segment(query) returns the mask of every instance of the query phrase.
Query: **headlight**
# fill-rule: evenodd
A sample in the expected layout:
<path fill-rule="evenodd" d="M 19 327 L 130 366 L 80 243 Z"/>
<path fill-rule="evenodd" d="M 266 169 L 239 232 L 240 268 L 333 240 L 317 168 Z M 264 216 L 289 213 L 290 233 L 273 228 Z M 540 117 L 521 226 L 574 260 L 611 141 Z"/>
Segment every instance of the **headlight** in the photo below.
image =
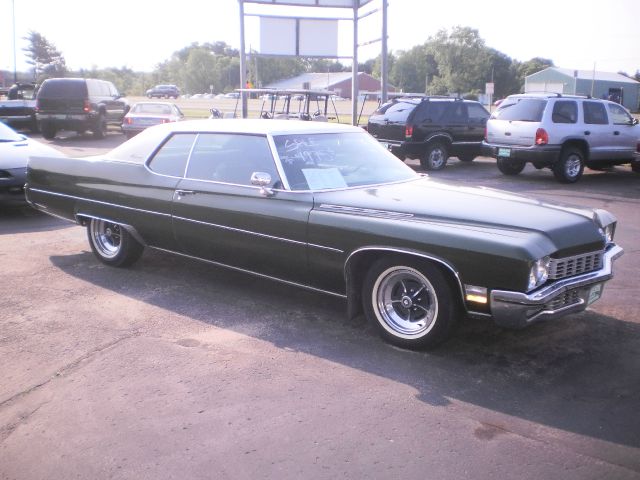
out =
<path fill-rule="evenodd" d="M 550 256 L 543 257 L 532 264 L 529 275 L 528 290 L 529 291 L 541 285 L 547 281 L 549 273 Z"/>

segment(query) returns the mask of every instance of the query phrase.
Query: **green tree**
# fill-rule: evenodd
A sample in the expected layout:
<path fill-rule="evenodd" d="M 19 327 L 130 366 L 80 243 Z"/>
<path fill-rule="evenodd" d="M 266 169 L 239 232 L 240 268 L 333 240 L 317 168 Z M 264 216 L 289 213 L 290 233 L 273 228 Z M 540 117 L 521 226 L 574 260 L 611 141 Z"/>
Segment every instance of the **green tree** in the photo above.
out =
<path fill-rule="evenodd" d="M 30 44 L 23 50 L 28 59 L 26 62 L 33 66 L 34 73 L 33 77 L 36 82 L 41 83 L 45 78 L 59 77 L 63 77 L 68 73 L 65 60 L 61 52 L 41 34 L 31 30 L 25 38 Z"/>
<path fill-rule="evenodd" d="M 487 79 L 486 72 L 489 62 L 490 52 L 477 30 L 467 27 L 455 26 L 450 33 L 446 30 L 441 30 L 427 42 L 427 48 L 432 54 L 438 68 L 438 76 L 439 80 L 436 84 L 441 84 L 447 87 L 449 93 L 463 94 L 471 92 L 476 92 L 484 90 L 484 84 Z"/>

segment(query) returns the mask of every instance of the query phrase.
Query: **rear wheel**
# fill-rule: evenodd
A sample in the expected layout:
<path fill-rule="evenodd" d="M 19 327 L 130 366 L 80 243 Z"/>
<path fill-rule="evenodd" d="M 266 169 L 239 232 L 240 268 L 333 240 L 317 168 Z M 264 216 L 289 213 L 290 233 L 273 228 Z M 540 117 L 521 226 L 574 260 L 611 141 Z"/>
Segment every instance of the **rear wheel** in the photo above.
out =
<path fill-rule="evenodd" d="M 422 168 L 426 170 L 442 170 L 446 165 L 448 157 L 448 152 L 447 147 L 443 144 L 438 142 L 429 145 L 426 150 L 423 156 L 420 160 Z"/>
<path fill-rule="evenodd" d="M 100 113 L 93 131 L 93 137 L 97 139 L 101 139 L 105 137 L 107 133 L 107 122 L 105 117 L 103 113 Z"/>
<path fill-rule="evenodd" d="M 41 126 L 42 136 L 46 139 L 50 140 L 54 139 L 57 132 L 56 128 L 52 125 L 51 124 L 43 123 Z"/>
<path fill-rule="evenodd" d="M 517 175 L 522 172 L 525 167 L 525 162 L 521 160 L 516 160 L 501 158 L 497 158 L 497 166 L 501 173 L 505 174 L 503 175 L 513 176 Z"/>
<path fill-rule="evenodd" d="M 580 149 L 573 147 L 566 147 L 562 152 L 559 161 L 553 165 L 552 169 L 555 177 L 560 183 L 575 183 L 581 178 L 584 168 L 584 154 Z"/>
<path fill-rule="evenodd" d="M 382 258 L 374 263 L 366 275 L 363 285 L 363 305 L 366 316 L 378 329 L 381 336 L 390 343 L 405 348 L 420 349 L 434 346 L 446 340 L 453 331 L 459 312 L 458 303 L 454 296 L 454 291 L 442 272 L 433 264 L 397 257 Z"/>
<path fill-rule="evenodd" d="M 108 265 L 118 267 L 123 267 L 133 264 L 141 255 L 144 247 L 125 229 L 120 224 L 92 218 L 87 226 L 87 232 L 90 245 L 93 252 L 99 260 Z"/>

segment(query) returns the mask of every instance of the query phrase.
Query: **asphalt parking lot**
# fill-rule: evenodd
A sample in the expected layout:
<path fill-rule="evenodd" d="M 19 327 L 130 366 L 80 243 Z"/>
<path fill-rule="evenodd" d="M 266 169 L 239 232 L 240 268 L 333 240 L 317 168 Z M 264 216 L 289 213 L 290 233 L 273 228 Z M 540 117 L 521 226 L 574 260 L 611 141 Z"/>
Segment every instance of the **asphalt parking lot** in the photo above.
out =
<path fill-rule="evenodd" d="M 342 301 L 149 250 L 132 269 L 113 269 L 100 264 L 91 253 L 84 229 L 24 207 L 0 208 L 0 258 L 3 267 L 0 300 L 0 479 L 233 479 L 280 478 L 311 479 L 359 478 L 454 479 L 640 479 L 640 293 L 637 273 L 640 267 L 640 176 L 621 166 L 605 172 L 588 171 L 576 185 L 560 185 L 549 171 L 528 167 L 518 177 L 503 177 L 489 158 L 469 163 L 451 160 L 449 166 L 431 177 L 465 185 L 504 189 L 548 201 L 608 209 L 619 218 L 616 240 L 626 249 L 601 300 L 582 313 L 519 331 L 505 331 L 483 320 L 465 320 L 452 340 L 432 352 L 415 353 L 384 344 L 363 320 L 347 321 Z M 112 132 L 103 141 L 73 135 L 44 142 L 77 157 L 102 153 L 124 141 L 124 136 Z"/>

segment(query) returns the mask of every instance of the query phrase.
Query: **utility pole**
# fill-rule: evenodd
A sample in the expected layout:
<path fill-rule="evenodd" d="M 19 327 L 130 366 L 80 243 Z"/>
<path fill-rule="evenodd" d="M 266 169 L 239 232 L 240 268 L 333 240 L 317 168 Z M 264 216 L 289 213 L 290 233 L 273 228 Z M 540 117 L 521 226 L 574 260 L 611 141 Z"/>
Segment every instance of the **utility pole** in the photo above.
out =
<path fill-rule="evenodd" d="M 15 0 L 12 0 L 12 12 L 13 34 L 13 53 L 14 75 L 14 84 L 18 82 L 17 76 L 17 72 L 16 49 L 16 38 L 15 15 Z"/>

